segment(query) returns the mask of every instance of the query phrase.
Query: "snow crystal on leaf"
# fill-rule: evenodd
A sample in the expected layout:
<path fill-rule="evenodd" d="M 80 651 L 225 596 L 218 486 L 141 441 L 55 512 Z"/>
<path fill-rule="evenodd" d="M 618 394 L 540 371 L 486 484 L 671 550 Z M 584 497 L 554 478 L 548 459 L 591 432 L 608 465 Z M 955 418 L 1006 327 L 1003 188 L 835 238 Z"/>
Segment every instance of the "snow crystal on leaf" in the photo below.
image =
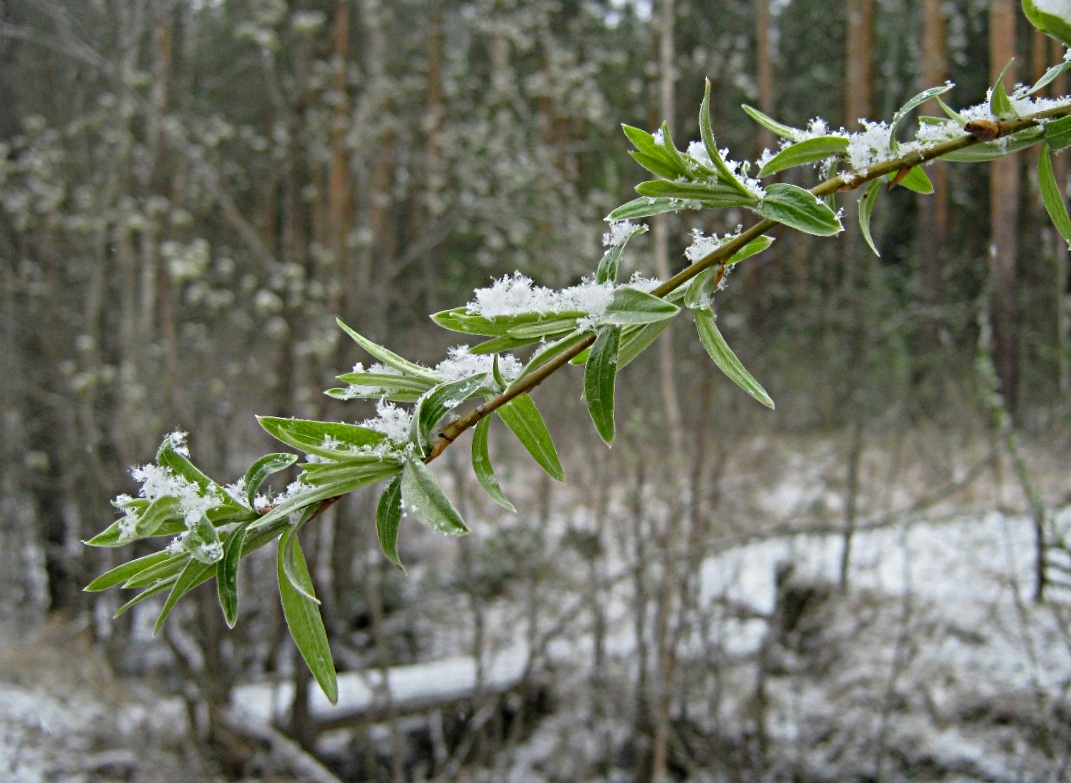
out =
<path fill-rule="evenodd" d="M 363 421 L 360 426 L 382 433 L 391 441 L 395 443 L 405 443 L 408 439 L 412 423 L 412 413 L 386 400 L 382 400 L 377 403 L 377 416 Z"/>
<path fill-rule="evenodd" d="M 613 286 L 609 283 L 597 283 L 587 278 L 579 284 L 559 291 L 535 285 L 531 279 L 516 271 L 512 276 L 506 276 L 494 282 L 491 287 L 475 290 L 475 299 L 467 304 L 468 313 L 488 318 L 533 313 L 543 314 L 576 311 L 601 315 L 609 304 L 613 294 Z"/>
<path fill-rule="evenodd" d="M 862 120 L 864 130 L 850 136 L 847 150 L 852 168 L 861 169 L 869 167 L 895 156 L 891 149 L 891 126 L 884 122 L 873 122 Z"/>
<path fill-rule="evenodd" d="M 466 345 L 460 345 L 448 350 L 448 358 L 439 363 L 433 370 L 445 381 L 453 381 L 481 374 L 487 374 L 492 371 L 494 359 L 492 355 L 475 355 L 470 353 L 470 347 Z M 503 377 L 510 380 L 518 376 L 522 368 L 520 362 L 510 354 L 501 354 L 499 358 L 499 370 Z"/>
<path fill-rule="evenodd" d="M 724 237 L 720 237 L 715 233 L 708 237 L 704 235 L 701 229 L 695 227 L 692 231 L 693 238 L 690 245 L 685 251 L 684 255 L 690 262 L 694 263 L 705 257 L 735 238 L 736 234 L 729 234 Z"/>
<path fill-rule="evenodd" d="M 602 241 L 604 246 L 611 247 L 619 245 L 629 238 L 638 226 L 629 220 L 622 220 L 620 221 L 612 221 L 609 225 L 609 231 L 603 235 Z"/>

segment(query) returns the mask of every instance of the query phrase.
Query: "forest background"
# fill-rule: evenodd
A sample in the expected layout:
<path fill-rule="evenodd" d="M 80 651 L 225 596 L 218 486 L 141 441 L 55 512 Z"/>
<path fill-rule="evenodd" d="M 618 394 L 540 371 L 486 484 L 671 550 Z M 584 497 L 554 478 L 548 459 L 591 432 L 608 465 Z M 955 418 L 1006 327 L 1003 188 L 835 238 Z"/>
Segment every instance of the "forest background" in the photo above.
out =
<path fill-rule="evenodd" d="M 14 627 L 35 627 L 47 611 L 86 620 L 96 643 L 122 671 L 151 671 L 137 614 L 109 620 L 122 598 L 82 594 L 84 584 L 116 561 L 80 544 L 114 520 L 109 498 L 132 489 L 126 468 L 149 460 L 164 432 L 187 429 L 199 463 L 215 476 L 240 475 L 251 458 L 273 447 L 253 414 L 360 420 L 372 411 L 322 395 L 362 355 L 335 327 L 335 317 L 415 359 L 439 357 L 451 343 L 425 316 L 469 300 L 472 289 L 518 270 L 549 286 L 568 285 L 595 271 L 607 212 L 630 198 L 639 173 L 618 123 L 653 129 L 664 119 L 682 138 L 692 137 L 705 76 L 713 80 L 712 116 L 719 143 L 748 159 L 775 143 L 739 110 L 743 102 L 798 128 L 819 117 L 854 131 L 860 117 L 887 118 L 912 94 L 951 79 L 953 105 L 977 104 L 1013 56 L 1006 81 L 1034 82 L 1064 51 L 1029 26 L 1012 0 L 808 0 L 628 3 L 599 0 L 352 0 L 286 3 L 281 0 L 18 0 L 0 3 L 0 378 L 0 611 Z M 768 253 L 734 273 L 718 311 L 723 332 L 778 404 L 765 411 L 714 373 L 698 343 L 674 337 L 625 372 L 618 405 L 624 436 L 609 454 L 591 433 L 576 387 L 554 378 L 536 395 L 566 460 L 572 488 L 555 493 L 508 442 L 497 443 L 508 485 L 534 509 L 504 521 L 480 505 L 484 531 L 459 544 L 414 535 L 408 579 L 375 557 L 374 498 L 358 493 L 327 514 L 312 545 L 328 626 L 351 668 L 421 661 L 446 644 L 420 591 L 465 614 L 466 643 L 482 650 L 486 606 L 504 595 L 528 606 L 530 629 L 539 627 L 536 585 L 597 582 L 599 554 L 616 545 L 634 563 L 688 544 L 807 526 L 851 532 L 902 482 L 914 499 L 962 482 L 963 459 L 979 451 L 999 490 L 981 497 L 994 506 L 1024 505 L 994 444 L 992 413 L 975 371 L 980 301 L 995 324 L 993 356 L 1007 406 L 1038 464 L 1065 466 L 1069 389 L 1068 250 L 1048 222 L 1023 155 L 985 166 L 932 166 L 933 196 L 895 189 L 872 221 L 878 259 L 853 227 L 834 241 L 787 233 Z M 290 654 L 267 589 L 231 637 L 208 599 L 177 615 L 159 653 L 180 666 L 188 699 L 219 705 L 236 683 L 262 673 Z M 653 670 L 641 665 L 637 726 L 652 736 L 653 768 L 664 769 L 674 667 L 666 647 L 688 613 L 687 577 L 650 566 L 631 587 L 640 639 L 650 641 Z M 626 266 L 663 277 L 682 266 L 693 228 L 724 234 L 749 217 L 730 211 L 669 216 L 629 246 Z M 788 519 L 763 518 L 729 468 L 760 483 L 783 469 L 788 452 L 818 459 L 824 472 L 805 476 L 833 496 Z M 1048 505 L 1063 503 L 1066 484 L 1041 481 Z M 467 486 L 462 459 L 443 466 L 458 489 Z M 623 498 L 645 508 L 630 516 L 605 511 Z M 559 574 L 563 549 L 584 566 Z M 786 180 L 809 187 L 814 172 L 800 171 Z"/>

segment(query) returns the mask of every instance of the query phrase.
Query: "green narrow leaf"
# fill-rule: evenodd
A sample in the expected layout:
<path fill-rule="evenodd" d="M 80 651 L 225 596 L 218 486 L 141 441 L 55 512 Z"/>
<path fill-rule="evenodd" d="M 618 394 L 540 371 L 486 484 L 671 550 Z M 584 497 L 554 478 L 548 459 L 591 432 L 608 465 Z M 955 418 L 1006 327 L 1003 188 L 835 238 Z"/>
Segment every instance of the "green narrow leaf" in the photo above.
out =
<path fill-rule="evenodd" d="M 307 577 L 307 568 L 303 575 L 302 570 L 305 562 L 298 534 L 303 523 L 295 525 L 281 537 L 279 556 L 283 571 L 292 588 L 308 601 L 317 605 L 321 603 L 315 594 L 311 582 Z"/>
<path fill-rule="evenodd" d="M 156 455 L 156 461 L 160 466 L 168 468 L 172 473 L 197 485 L 203 493 L 213 492 L 221 489 L 218 484 L 197 468 L 187 457 L 176 450 L 171 437 L 167 435 L 161 444 Z"/>
<path fill-rule="evenodd" d="M 364 337 L 349 327 L 339 319 L 336 319 L 337 325 L 370 354 L 381 362 L 398 370 L 404 374 L 419 378 L 435 383 L 441 380 L 434 372 L 427 368 L 409 361 Z"/>
<path fill-rule="evenodd" d="M 843 228 L 838 217 L 826 203 L 802 188 L 786 183 L 776 183 L 768 187 L 764 198 L 754 210 L 764 217 L 779 222 L 804 232 L 819 236 L 830 236 L 839 233 Z"/>
<path fill-rule="evenodd" d="M 704 95 L 700 109 L 699 122 L 701 137 L 708 155 L 716 170 L 719 180 L 746 198 L 752 198 L 751 194 L 744 185 L 728 167 L 718 150 L 713 132 L 710 113 L 711 82 L 708 77 L 705 81 Z"/>
<path fill-rule="evenodd" d="M 894 115 L 889 134 L 890 146 L 895 150 L 897 144 L 896 133 L 901 123 L 911 111 L 927 101 L 949 91 L 953 85 L 948 84 L 929 88 L 920 92 L 907 101 Z"/>
<path fill-rule="evenodd" d="M 287 573 L 286 551 L 296 532 L 296 527 L 288 527 L 280 537 L 277 558 L 277 579 L 284 616 L 291 635 L 303 659 L 330 703 L 336 704 L 338 700 L 337 676 L 324 624 L 315 597 L 315 592 L 310 574 L 299 544 L 293 551 L 292 560 L 289 564 L 293 577 Z M 292 577 L 302 585 L 300 591 L 292 582 Z"/>
<path fill-rule="evenodd" d="M 207 573 L 215 570 L 215 564 L 206 564 L 191 558 L 183 568 L 174 584 L 157 620 L 153 632 L 154 636 L 159 632 L 171 611 L 183 595 L 201 583 L 201 578 Z"/>
<path fill-rule="evenodd" d="M 1003 77 L 1013 63 L 1009 62 L 1002 70 L 995 83 L 991 91 L 990 100 L 990 110 L 994 117 L 1001 119 L 1017 116 L 1003 84 Z"/>
<path fill-rule="evenodd" d="M 858 205 L 858 219 L 860 228 L 865 240 L 874 253 L 880 257 L 880 253 L 873 239 L 870 228 L 870 223 L 874 205 L 881 188 L 881 180 L 872 180 L 866 187 Z"/>
<path fill-rule="evenodd" d="M 643 218 L 665 213 L 679 211 L 687 207 L 678 199 L 641 197 L 615 208 L 604 220 L 611 221 Z"/>
<path fill-rule="evenodd" d="M 1044 206 L 1054 225 L 1066 242 L 1071 243 L 1071 222 L 1062 190 L 1056 179 L 1051 159 L 1051 153 L 1047 144 L 1043 144 L 1038 161 L 1038 174 L 1039 188 Z"/>
<path fill-rule="evenodd" d="M 538 322 L 519 326 L 510 330 L 509 336 L 515 338 L 535 341 L 550 336 L 560 335 L 573 330 L 579 317 L 586 314 L 571 312 L 559 313 Z"/>
<path fill-rule="evenodd" d="M 167 589 L 173 585 L 175 579 L 172 579 L 154 584 L 118 608 L 113 617 L 113 619 L 117 618 L 133 607 L 145 600 Z"/>
<path fill-rule="evenodd" d="M 548 429 L 535 403 L 528 394 L 524 394 L 499 407 L 496 412 L 533 458 L 551 477 L 564 484 L 565 475 Z"/>
<path fill-rule="evenodd" d="M 470 531 L 458 512 L 446 495 L 433 472 L 421 461 L 408 458 L 402 473 L 400 484 L 401 488 L 402 504 L 405 511 L 422 523 L 438 531 L 448 535 L 464 535 Z"/>
<path fill-rule="evenodd" d="M 165 550 L 140 557 L 113 568 L 96 578 L 82 589 L 86 592 L 96 592 L 104 590 L 121 583 L 136 575 L 169 559 L 173 555 Z"/>
<path fill-rule="evenodd" d="M 762 404 L 773 409 L 774 403 L 765 390 L 744 367 L 725 341 L 716 325 L 713 312 L 708 308 L 694 311 L 695 318 L 701 342 L 712 359 L 727 377 Z"/>
<path fill-rule="evenodd" d="M 742 108 L 746 114 L 763 127 L 777 135 L 795 142 L 803 132 L 800 130 L 783 124 L 774 120 L 760 111 L 748 105 L 744 104 Z"/>
<path fill-rule="evenodd" d="M 1053 150 L 1061 150 L 1071 145 L 1071 116 L 1066 116 L 1061 118 L 1047 122 L 1044 126 L 1044 133 L 1047 144 Z"/>
<path fill-rule="evenodd" d="M 375 430 L 346 423 L 296 419 L 265 416 L 257 416 L 258 423 L 273 437 L 284 443 L 307 453 L 334 459 L 344 459 L 348 456 L 354 456 L 356 451 L 366 446 L 373 447 L 386 440 L 386 435 Z"/>
<path fill-rule="evenodd" d="M 934 190 L 933 184 L 921 166 L 912 166 L 906 176 L 896 184 L 900 186 L 917 193 L 925 195 L 932 194 Z M 885 178 L 891 183 L 895 178 L 897 174 L 890 174 Z"/>
<path fill-rule="evenodd" d="M 432 442 L 434 435 L 434 427 L 449 411 L 467 401 L 479 392 L 485 385 L 487 380 L 486 375 L 475 375 L 442 384 L 424 398 L 415 419 L 421 429 L 421 433 L 427 442 Z"/>
<path fill-rule="evenodd" d="M 255 461 L 248 470 L 244 479 L 244 486 L 249 506 L 253 508 L 256 496 L 267 477 L 275 473 L 289 468 L 297 459 L 297 455 L 285 453 L 272 453 L 264 456 Z"/>
<path fill-rule="evenodd" d="M 839 136 L 821 136 L 798 142 L 783 149 L 765 164 L 759 172 L 759 177 L 765 177 L 786 169 L 817 162 L 846 153 L 849 141 L 847 137 Z"/>
<path fill-rule="evenodd" d="M 638 151 L 642 152 L 649 155 L 656 155 L 661 154 L 661 148 L 656 142 L 654 136 L 646 131 L 626 124 L 622 124 L 622 129 L 627 138 L 631 141 Z"/>
<path fill-rule="evenodd" d="M 169 554 L 169 557 L 159 563 L 131 576 L 123 585 L 122 589 L 130 589 L 149 585 L 161 581 L 175 580 L 184 567 L 188 558 L 184 553 Z"/>
<path fill-rule="evenodd" d="M 1028 90 L 1027 94 L 1034 94 L 1055 80 L 1058 76 L 1071 67 L 1071 62 L 1064 61 L 1049 68 L 1041 78 Z"/>
<path fill-rule="evenodd" d="M 709 306 L 711 297 L 717 284 L 719 271 L 724 272 L 718 264 L 702 271 L 694 278 L 690 282 L 686 289 L 684 302 L 686 307 L 690 309 L 697 309 Z"/>
<path fill-rule="evenodd" d="M 615 433 L 614 410 L 615 385 L 620 341 L 620 327 L 604 327 L 599 329 L 598 336 L 591 349 L 585 371 L 585 392 L 589 413 L 600 436 L 608 446 L 612 443 Z"/>
<path fill-rule="evenodd" d="M 720 184 L 710 184 L 694 182 L 680 182 L 665 180 L 650 180 L 639 184 L 635 188 L 636 192 L 643 196 L 674 199 L 685 201 L 698 201 L 704 206 L 712 208 L 738 206 L 749 206 L 756 203 L 757 199 L 749 193 Z"/>
<path fill-rule="evenodd" d="M 355 467 L 336 479 L 322 485 L 310 486 L 308 490 L 289 498 L 255 521 L 251 527 L 251 531 L 262 530 L 273 523 L 287 518 L 291 514 L 322 501 L 347 494 L 367 485 L 389 478 L 399 472 L 400 468 L 397 462 L 384 461 L 382 470 L 368 470 Z"/>
<path fill-rule="evenodd" d="M 400 559 L 398 551 L 398 538 L 400 523 L 402 516 L 402 500 L 400 479 L 396 477 L 386 484 L 377 504 L 376 517 L 376 528 L 377 536 L 382 552 L 387 559 L 404 573 L 405 569 Z"/>
<path fill-rule="evenodd" d="M 682 155 L 673 141 L 671 132 L 668 121 L 663 121 L 661 128 L 661 148 L 665 155 L 666 159 L 670 161 L 676 170 L 675 178 L 678 176 L 688 176 L 688 168 Z"/>
<path fill-rule="evenodd" d="M 217 596 L 228 628 L 234 628 L 237 622 L 239 598 L 238 587 L 238 570 L 249 522 L 241 525 L 232 532 L 224 544 L 223 557 L 216 566 Z"/>
<path fill-rule="evenodd" d="M 965 125 L 967 121 L 964 116 L 947 105 L 944 100 L 937 96 L 936 101 L 940 107 L 948 117 L 960 125 L 961 127 Z"/>
<path fill-rule="evenodd" d="M 489 497 L 504 508 L 512 512 L 516 511 L 515 507 L 506 497 L 494 473 L 489 454 L 489 437 L 491 417 L 485 417 L 476 424 L 472 440 L 471 453 L 472 464 L 476 478 Z"/>
<path fill-rule="evenodd" d="M 671 160 L 664 153 L 660 153 L 658 156 L 636 151 L 630 151 L 629 154 L 638 164 L 648 171 L 658 176 L 673 179 L 683 175 L 683 170 L 677 168 Z"/>
<path fill-rule="evenodd" d="M 677 306 L 660 298 L 630 287 L 622 287 L 614 291 L 610 302 L 600 320 L 600 324 L 627 325 L 650 323 L 673 318 L 680 311 Z"/>
<path fill-rule="evenodd" d="M 607 249 L 597 268 L 596 277 L 596 283 L 614 283 L 618 274 L 619 262 L 626 245 L 636 235 L 646 233 L 648 228 L 645 224 L 634 227 L 627 235 Z"/>
<path fill-rule="evenodd" d="M 765 235 L 763 235 L 749 242 L 725 261 L 725 266 L 730 266 L 764 251 L 773 244 L 775 238 Z"/>

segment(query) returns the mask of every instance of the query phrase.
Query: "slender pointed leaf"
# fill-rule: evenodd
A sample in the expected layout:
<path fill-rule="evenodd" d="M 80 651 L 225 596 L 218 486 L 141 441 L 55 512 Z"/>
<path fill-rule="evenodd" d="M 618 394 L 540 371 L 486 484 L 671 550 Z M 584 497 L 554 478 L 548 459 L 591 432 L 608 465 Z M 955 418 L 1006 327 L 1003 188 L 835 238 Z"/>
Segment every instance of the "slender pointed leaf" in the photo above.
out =
<path fill-rule="evenodd" d="M 174 579 L 161 582 L 152 585 L 118 608 L 113 616 L 113 619 L 117 618 L 133 607 L 145 600 L 173 586 Z"/>
<path fill-rule="evenodd" d="M 881 180 L 872 180 L 866 187 L 858 205 L 858 219 L 861 232 L 868 245 L 876 255 L 880 257 L 880 253 L 874 241 L 871 233 L 870 224 L 873 208 L 881 188 Z"/>
<path fill-rule="evenodd" d="M 153 636 L 159 632 L 171 611 L 183 595 L 201 583 L 201 577 L 207 573 L 215 570 L 215 564 L 206 564 L 191 558 L 186 564 L 177 578 L 154 626 Z"/>
<path fill-rule="evenodd" d="M 329 483 L 313 487 L 289 498 L 261 517 L 250 527 L 251 531 L 261 530 L 278 521 L 288 518 L 290 514 L 322 501 L 348 494 L 362 487 L 391 477 L 399 471 L 397 463 L 384 462 L 382 471 L 354 471 Z"/>
<path fill-rule="evenodd" d="M 327 698 L 334 705 L 338 700 L 337 676 L 324 624 L 315 597 L 315 592 L 310 574 L 299 544 L 295 544 L 288 565 L 286 553 L 291 540 L 295 536 L 296 528 L 291 527 L 284 531 L 280 539 L 277 557 L 277 579 L 284 616 L 291 635 L 303 659 Z M 291 579 L 295 579 L 301 584 L 301 590 L 295 586 Z"/>
<path fill-rule="evenodd" d="M 748 105 L 744 104 L 742 108 L 753 120 L 763 127 L 777 135 L 795 142 L 803 133 L 801 130 L 785 125 L 771 118 L 762 112 Z"/>
<path fill-rule="evenodd" d="M 497 409 L 497 413 L 537 463 L 554 479 L 564 483 L 565 475 L 548 429 L 535 403 L 527 393 L 514 399 Z"/>
<path fill-rule="evenodd" d="M 646 233 L 649 228 L 645 225 L 634 226 L 629 234 L 607 249 L 597 268 L 596 277 L 596 283 L 614 283 L 617 277 L 620 258 L 628 242 L 636 235 Z"/>
<path fill-rule="evenodd" d="M 129 561 L 109 570 L 96 578 L 82 589 L 86 592 L 98 592 L 109 588 L 127 580 L 150 568 L 156 566 L 173 556 L 165 550 L 157 552 Z"/>
<path fill-rule="evenodd" d="M 699 275 L 692 279 L 686 289 L 684 304 L 688 309 L 709 308 L 711 297 L 719 280 L 719 273 L 725 274 L 718 264 L 702 271 Z"/>
<path fill-rule="evenodd" d="M 370 354 L 381 362 L 398 370 L 404 374 L 438 383 L 441 379 L 434 372 L 427 368 L 409 361 L 364 337 L 349 327 L 339 319 L 336 319 L 338 326 Z"/>
<path fill-rule="evenodd" d="M 1050 67 L 1040 79 L 1032 85 L 1026 94 L 1034 94 L 1052 82 L 1071 66 L 1071 61 L 1063 61 Z"/>
<path fill-rule="evenodd" d="M 944 100 L 938 97 L 935 100 L 947 116 L 962 127 L 966 124 L 967 120 L 964 116 L 947 105 Z"/>
<path fill-rule="evenodd" d="M 920 92 L 907 101 L 893 116 L 892 124 L 889 133 L 890 143 L 894 150 L 897 144 L 896 133 L 900 125 L 910 112 L 925 102 L 950 90 L 953 85 L 945 83 L 945 85 L 929 88 Z"/>
<path fill-rule="evenodd" d="M 679 211 L 687 207 L 679 199 L 640 197 L 616 208 L 604 219 L 608 221 L 643 218 L 665 213 Z"/>
<path fill-rule="evenodd" d="M 722 184 L 691 182 L 680 182 L 665 180 L 651 180 L 638 184 L 635 189 L 640 195 L 650 197 L 700 201 L 704 206 L 713 207 L 748 206 L 756 203 L 757 199 L 748 192 L 732 188 Z"/>
<path fill-rule="evenodd" d="M 660 298 L 630 287 L 623 287 L 615 290 L 610 303 L 599 320 L 600 324 L 628 325 L 650 323 L 673 318 L 680 311 L 677 306 Z"/>
<path fill-rule="evenodd" d="M 1047 122 L 1044 126 L 1044 133 L 1047 144 L 1053 150 L 1061 150 L 1071 145 L 1071 116 L 1066 116 L 1061 118 Z"/>
<path fill-rule="evenodd" d="M 442 533 L 453 536 L 466 534 L 470 531 L 458 512 L 444 492 L 435 475 L 423 462 L 409 458 L 403 470 L 400 483 L 403 509 L 409 514 L 422 523 Z"/>
<path fill-rule="evenodd" d="M 433 390 L 423 401 L 417 418 L 422 434 L 429 442 L 433 439 L 435 426 L 449 411 L 470 399 L 484 388 L 487 381 L 486 375 L 480 374 L 442 384 Z"/>
<path fill-rule="evenodd" d="M 701 342 L 714 362 L 728 378 L 765 406 L 774 409 L 774 403 L 765 390 L 744 367 L 725 341 L 716 325 L 713 312 L 708 308 L 694 311 L 697 326 Z"/>
<path fill-rule="evenodd" d="M 378 501 L 376 515 L 376 526 L 377 536 L 382 552 L 387 559 L 404 573 L 405 569 L 400 559 L 398 551 L 398 536 L 402 513 L 401 480 L 396 477 L 387 483 Z"/>
<path fill-rule="evenodd" d="M 244 484 L 247 499 L 250 507 L 254 506 L 255 498 L 264 482 L 270 475 L 288 468 L 297 460 L 297 455 L 286 453 L 273 453 L 261 457 L 252 464 L 245 475 Z"/>
<path fill-rule="evenodd" d="M 730 266 L 762 252 L 771 246 L 774 242 L 774 238 L 766 235 L 762 235 L 749 242 L 725 261 L 725 266 Z"/>
<path fill-rule="evenodd" d="M 914 192 L 925 195 L 932 194 L 934 190 L 933 184 L 921 166 L 913 166 L 908 171 L 906 175 L 896 183 L 898 185 Z M 895 181 L 895 176 L 890 176 L 890 183 Z"/>
<path fill-rule="evenodd" d="M 237 622 L 239 601 L 238 584 L 238 570 L 249 522 L 241 525 L 233 531 L 224 544 L 223 557 L 216 566 L 217 596 L 228 628 L 234 628 Z"/>
<path fill-rule="evenodd" d="M 485 417 L 476 424 L 473 436 L 471 450 L 471 459 L 476 478 L 489 497 L 504 508 L 512 512 L 517 510 L 505 495 L 494 473 L 489 453 L 489 437 L 491 417 Z"/>
<path fill-rule="evenodd" d="M 608 445 L 612 444 L 615 432 L 614 412 L 615 385 L 621 332 L 619 327 L 604 327 L 599 330 L 597 338 L 591 349 L 585 372 L 585 392 L 589 413 L 601 438 Z"/>
<path fill-rule="evenodd" d="M 1069 216 L 1063 192 L 1056 179 L 1051 159 L 1051 153 L 1047 144 L 1043 144 L 1038 161 L 1038 174 L 1039 188 L 1044 206 L 1054 225 L 1066 242 L 1071 243 L 1071 220 Z"/>
<path fill-rule="evenodd" d="M 1018 116 L 1010 100 L 1003 84 L 1003 78 L 1013 62 L 1009 61 L 1002 70 L 1000 74 L 997 78 L 990 94 L 990 110 L 994 117 L 1001 119 Z"/>
<path fill-rule="evenodd" d="M 649 155 L 656 155 L 661 154 L 661 149 L 655 140 L 654 136 L 646 131 L 626 124 L 622 124 L 622 129 L 626 136 L 633 144 L 637 150 Z"/>
<path fill-rule="evenodd" d="M 387 438 L 383 433 L 363 427 L 346 423 L 259 416 L 257 421 L 273 437 L 282 442 L 307 453 L 334 459 L 343 459 L 356 453 L 363 447 L 373 447 L 382 443 Z"/>
<path fill-rule="evenodd" d="M 832 157 L 845 154 L 848 146 L 848 137 L 830 135 L 811 138 L 793 144 L 783 149 L 765 164 L 759 172 L 759 177 L 765 177 L 786 169 L 817 162 Z"/>
<path fill-rule="evenodd" d="M 657 156 L 638 151 L 630 151 L 629 154 L 635 161 L 645 169 L 657 176 L 664 177 L 668 179 L 674 179 L 684 174 L 683 166 L 679 169 L 664 153 Z"/>
<path fill-rule="evenodd" d="M 786 183 L 777 183 L 768 187 L 764 198 L 755 209 L 762 216 L 808 233 L 820 236 L 830 236 L 839 233 L 843 228 L 838 217 L 825 202 L 799 187 Z"/>
<path fill-rule="evenodd" d="M 720 180 L 725 184 L 745 197 L 752 197 L 745 186 L 729 168 L 722 157 L 717 147 L 712 127 L 710 112 L 711 83 L 709 79 L 705 79 L 704 98 L 701 103 L 699 119 L 700 132 L 704 146 L 714 166 Z"/>

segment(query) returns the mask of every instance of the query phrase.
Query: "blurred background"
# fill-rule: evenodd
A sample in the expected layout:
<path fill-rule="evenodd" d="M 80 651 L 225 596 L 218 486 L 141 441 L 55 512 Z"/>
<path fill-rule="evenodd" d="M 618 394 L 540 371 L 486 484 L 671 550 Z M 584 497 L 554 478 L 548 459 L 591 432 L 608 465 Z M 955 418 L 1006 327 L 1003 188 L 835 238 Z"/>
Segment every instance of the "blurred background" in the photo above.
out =
<path fill-rule="evenodd" d="M 853 130 L 861 117 L 886 118 L 920 89 L 952 80 L 951 106 L 979 103 L 1012 56 L 1007 82 L 1032 82 L 1064 52 L 1031 30 L 1013 0 L 395 0 L 5 0 L 0 5 L 0 755 L 4 780 L 687 781 L 1067 780 L 1071 774 L 1071 618 L 1067 552 L 1069 347 L 1068 254 L 1036 196 L 1033 150 L 992 165 L 930 166 L 935 195 L 883 194 L 871 226 L 882 257 L 870 253 L 854 224 L 854 193 L 843 196 L 848 232 L 830 241 L 784 231 L 770 251 L 739 266 L 715 301 L 725 337 L 778 404 L 770 413 L 720 376 L 683 318 L 619 379 L 617 443 L 607 451 L 587 419 L 578 370 L 561 372 L 535 393 L 565 461 L 567 486 L 544 477 L 502 427 L 491 436 L 497 472 L 519 513 L 502 512 L 471 481 L 466 437 L 433 466 L 475 532 L 449 541 L 411 522 L 401 529 L 405 576 L 380 557 L 374 531 L 375 491 L 348 496 L 303 533 L 344 686 L 340 708 L 320 704 L 282 623 L 270 551 L 244 562 L 241 623 L 228 632 L 211 589 L 192 593 L 155 639 L 152 601 L 112 621 L 125 597 L 80 589 L 126 554 L 81 545 L 115 519 L 109 498 L 135 489 L 128 467 L 151 461 L 163 433 L 187 429 L 195 462 L 225 484 L 274 446 L 253 414 L 362 420 L 373 410 L 321 394 L 365 355 L 335 327 L 335 317 L 410 358 L 436 363 L 457 340 L 426 319 L 516 269 L 551 287 L 575 283 L 596 269 L 607 215 L 646 175 L 629 157 L 620 122 L 651 129 L 667 119 L 680 147 L 696 138 L 704 77 L 711 78 L 713 130 L 734 159 L 753 159 L 776 141 L 743 115 L 742 102 L 799 128 L 818 117 Z M 732 210 L 675 214 L 629 245 L 624 271 L 664 276 L 682 267 L 693 229 L 722 234 L 755 218 Z M 1003 395 L 996 403 L 976 367 L 981 323 Z M 785 179 L 809 187 L 818 173 L 796 168 Z"/>

